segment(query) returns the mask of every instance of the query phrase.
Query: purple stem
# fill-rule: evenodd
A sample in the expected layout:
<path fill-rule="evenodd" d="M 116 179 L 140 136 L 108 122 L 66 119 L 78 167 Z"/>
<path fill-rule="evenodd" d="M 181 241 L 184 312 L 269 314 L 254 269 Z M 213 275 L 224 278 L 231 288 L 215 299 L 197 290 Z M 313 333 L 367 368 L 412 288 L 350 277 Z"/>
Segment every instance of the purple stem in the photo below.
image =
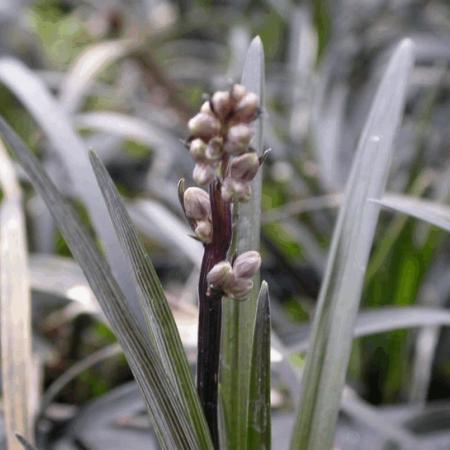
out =
<path fill-rule="evenodd" d="M 231 207 L 229 202 L 225 202 L 221 196 L 221 183 L 217 181 L 210 185 L 210 195 L 213 230 L 212 242 L 205 246 L 199 281 L 199 316 L 198 339 L 197 380 L 197 388 L 215 449 L 219 449 L 218 420 L 217 408 L 218 398 L 218 384 L 221 331 L 222 297 L 221 293 L 213 293 L 207 296 L 207 275 L 214 265 L 226 259 L 227 252 L 231 242 L 232 231 Z"/>

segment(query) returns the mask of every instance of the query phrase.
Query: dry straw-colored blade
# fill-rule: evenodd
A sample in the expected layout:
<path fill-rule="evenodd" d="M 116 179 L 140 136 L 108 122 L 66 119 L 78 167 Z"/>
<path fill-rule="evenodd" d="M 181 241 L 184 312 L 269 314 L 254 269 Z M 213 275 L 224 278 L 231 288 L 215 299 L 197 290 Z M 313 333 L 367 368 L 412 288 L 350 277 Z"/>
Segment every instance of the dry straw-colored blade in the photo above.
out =
<path fill-rule="evenodd" d="M 22 448 L 15 435 L 16 431 L 32 442 L 32 394 L 33 369 L 31 343 L 31 322 L 30 287 L 28 271 L 26 236 L 24 217 L 21 202 L 20 188 L 16 180 L 13 166 L 7 154 L 3 145 L 0 140 L 0 184 L 3 194 L 3 199 L 0 205 L 0 309 L 2 386 L 3 404 L 5 420 L 5 428 L 8 450 L 18 450 Z"/>

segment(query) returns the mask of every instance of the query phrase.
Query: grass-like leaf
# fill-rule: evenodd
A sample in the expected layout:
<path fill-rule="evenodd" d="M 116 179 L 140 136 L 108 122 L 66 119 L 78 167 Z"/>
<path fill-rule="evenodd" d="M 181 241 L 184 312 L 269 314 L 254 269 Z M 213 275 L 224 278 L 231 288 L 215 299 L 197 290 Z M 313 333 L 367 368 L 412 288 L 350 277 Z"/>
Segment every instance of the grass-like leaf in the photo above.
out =
<path fill-rule="evenodd" d="M 0 118 L 1 130 L 35 188 L 43 198 L 51 212 L 73 255 L 81 267 L 117 338 L 123 349 L 131 369 L 140 388 L 161 446 L 166 449 L 197 449 L 209 448 L 200 443 L 195 433 L 195 429 L 184 408 L 176 387 L 165 369 L 158 353 L 153 345 L 149 345 L 133 315 L 131 315 L 124 296 L 104 259 L 98 252 L 95 245 L 71 207 L 67 204 L 43 170 L 39 162 L 10 127 Z"/>
<path fill-rule="evenodd" d="M 375 200 L 373 201 L 388 209 L 406 214 L 436 226 L 450 233 L 450 207 L 446 205 L 424 200 L 418 199 L 411 197 L 391 194 L 385 196 L 380 200 Z"/>
<path fill-rule="evenodd" d="M 86 370 L 101 362 L 114 356 L 122 354 L 122 348 L 116 343 L 115 343 L 96 351 L 78 361 L 65 371 L 49 385 L 42 397 L 39 407 L 39 411 L 37 415 L 37 423 L 45 414 L 47 409 L 57 396 L 69 383 Z"/>
<path fill-rule="evenodd" d="M 5 432 L 8 449 L 13 450 L 22 448 L 14 435 L 18 431 L 32 441 L 32 419 L 33 413 L 30 399 L 34 397 L 32 382 L 33 378 L 33 369 L 31 343 L 31 300 L 28 270 L 26 236 L 24 216 L 21 201 L 21 192 L 15 176 L 14 168 L 7 154 L 2 142 L 0 142 L 0 184 L 3 194 L 3 199 L 0 208 L 0 301 L 1 355 L 3 407 L 5 420 Z"/>
<path fill-rule="evenodd" d="M 15 437 L 16 441 L 19 446 L 20 447 L 16 447 L 20 449 L 31 450 L 39 450 L 31 444 L 27 439 L 20 434 L 19 433 L 15 433 Z M 8 449 L 13 448 L 8 446 Z"/>
<path fill-rule="evenodd" d="M 332 447 L 337 417 L 351 349 L 353 329 L 359 305 L 366 267 L 379 214 L 379 206 L 367 200 L 382 198 L 391 161 L 391 150 L 394 134 L 399 124 L 404 104 L 408 78 L 413 62 L 412 42 L 404 40 L 394 52 L 378 90 L 358 146 L 348 183 L 344 203 L 341 208 L 335 229 L 325 274 L 314 319 L 311 343 L 307 357 L 301 387 L 299 411 L 291 445 L 292 450 L 324 450 Z"/>
<path fill-rule="evenodd" d="M 353 333 L 353 337 L 355 338 L 404 329 L 434 326 L 450 326 L 450 311 L 440 308 L 410 307 L 386 307 L 377 309 L 363 311 L 358 314 Z M 298 352 L 303 352 L 307 350 L 309 344 L 310 326 L 305 326 L 299 330 L 297 337 L 298 341 L 287 348 L 289 353 Z"/>
<path fill-rule="evenodd" d="M 248 449 L 254 449 L 269 450 L 271 447 L 271 403 L 270 399 L 271 377 L 271 368 L 270 351 L 271 347 L 270 338 L 271 331 L 270 302 L 267 283 L 263 280 L 258 298 L 257 311 L 254 329 L 252 362 L 250 380 L 248 430 Z"/>
<path fill-rule="evenodd" d="M 220 389 L 227 432 L 227 441 L 230 448 L 246 449 L 247 443 L 247 429 L 250 375 L 252 353 L 253 327 L 256 315 L 259 280 L 256 276 L 253 282 L 255 286 L 249 298 L 243 302 L 224 300 L 223 311 L 222 352 Z M 236 241 L 234 248 L 239 254 L 249 250 L 259 250 L 260 230 L 261 180 L 262 180 L 261 169 L 252 183 L 252 197 L 248 203 L 239 206 L 239 218 L 236 230 Z M 261 105 L 264 109 L 264 53 L 260 38 L 256 37 L 250 45 L 243 71 L 242 82 L 248 90 L 254 92 L 260 96 Z M 261 156 L 262 152 L 263 116 L 256 121 L 255 137 L 252 145 Z"/>
<path fill-rule="evenodd" d="M 12 58 L 0 58 L 0 79 L 20 100 L 31 114 L 47 136 L 51 144 L 51 148 L 56 152 L 69 181 L 76 194 L 86 207 L 93 225 L 104 246 L 106 258 L 117 281 L 123 292 L 127 292 L 127 303 L 144 336 L 149 340 L 148 334 L 142 319 L 142 315 L 130 268 L 123 264 L 124 256 L 120 246 L 89 162 L 88 151 L 81 138 L 75 133 L 68 115 L 37 76 L 22 63 Z M 9 131 L 0 120 L 0 131 L 8 139 Z"/>
<path fill-rule="evenodd" d="M 95 80 L 96 75 L 104 68 L 118 59 L 124 56 L 134 48 L 132 40 L 120 39 L 122 40 L 113 40 L 97 43 L 84 50 L 77 58 L 63 80 L 60 91 L 60 101 L 66 111 L 72 113 L 79 109 L 91 83 Z"/>
<path fill-rule="evenodd" d="M 125 253 L 130 261 L 136 281 L 142 294 L 143 306 L 152 335 L 168 375 L 176 388 L 179 396 L 194 424 L 195 430 L 202 448 L 208 448 L 211 444 L 207 425 L 202 411 L 188 363 L 174 319 L 157 274 L 146 252 L 128 215 L 124 205 L 107 171 L 95 154 L 91 153 L 91 162 L 117 233 Z"/>

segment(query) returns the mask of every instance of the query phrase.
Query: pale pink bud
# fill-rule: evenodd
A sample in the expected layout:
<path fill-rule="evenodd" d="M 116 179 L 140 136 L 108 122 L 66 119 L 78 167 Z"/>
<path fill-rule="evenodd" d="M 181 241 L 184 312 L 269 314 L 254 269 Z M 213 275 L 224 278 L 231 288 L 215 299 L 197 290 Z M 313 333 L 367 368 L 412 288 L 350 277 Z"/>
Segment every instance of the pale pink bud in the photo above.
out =
<path fill-rule="evenodd" d="M 189 120 L 188 125 L 190 131 L 193 136 L 203 138 L 204 140 L 208 140 L 219 132 L 220 128 L 220 124 L 216 118 L 213 115 L 201 112 L 199 113 Z"/>
<path fill-rule="evenodd" d="M 236 278 L 250 278 L 254 276 L 258 271 L 261 265 L 261 257 L 257 251 L 248 251 L 243 253 L 237 257 L 233 265 L 233 271 Z"/>
<path fill-rule="evenodd" d="M 210 115 L 213 114 L 210 106 L 210 102 L 209 101 L 205 101 L 202 105 L 200 109 L 200 112 L 210 114 Z"/>
<path fill-rule="evenodd" d="M 187 218 L 195 220 L 204 220 L 208 218 L 211 214 L 210 199 L 208 193 L 201 189 L 197 187 L 189 187 L 184 193 L 183 199 L 184 201 L 184 207 Z"/>
<path fill-rule="evenodd" d="M 194 168 L 193 173 L 193 180 L 200 185 L 206 185 L 210 183 L 214 180 L 215 173 L 215 169 L 211 165 L 205 164 L 197 163 Z"/>
<path fill-rule="evenodd" d="M 230 201 L 233 200 L 234 192 L 234 185 L 233 187 L 234 181 L 229 178 L 225 178 L 222 184 L 221 189 L 221 194 L 222 198 L 226 201 Z"/>
<path fill-rule="evenodd" d="M 247 151 L 250 142 L 253 136 L 253 132 L 247 125 L 241 124 L 230 127 L 227 134 L 226 143 L 224 148 L 227 153 L 234 155 L 238 155 L 243 153 Z"/>
<path fill-rule="evenodd" d="M 208 220 L 201 220 L 196 223 L 195 233 L 198 238 L 203 242 L 206 243 L 210 243 L 212 240 L 212 236 L 213 232 L 212 223 Z"/>
<path fill-rule="evenodd" d="M 229 262 L 225 261 L 221 261 L 214 266 L 207 275 L 207 282 L 208 286 L 215 288 L 221 288 L 228 284 L 230 280 L 233 276 L 232 268 Z"/>
<path fill-rule="evenodd" d="M 237 181 L 227 177 L 224 181 L 222 185 L 221 192 L 222 198 L 226 201 L 236 200 L 238 201 L 245 202 L 249 200 L 251 195 L 251 188 L 249 182 L 243 182 Z"/>
<path fill-rule="evenodd" d="M 227 286 L 226 294 L 233 298 L 237 300 L 245 300 L 250 294 L 253 287 L 253 280 L 246 278 L 235 278 L 233 283 L 228 287 Z"/>
<path fill-rule="evenodd" d="M 230 96 L 229 92 L 225 91 L 218 91 L 213 94 L 211 101 L 214 113 L 219 119 L 223 120 L 227 117 L 230 112 L 232 107 L 232 103 L 230 100 Z"/>
<path fill-rule="evenodd" d="M 190 153 L 195 161 L 199 161 L 204 160 L 207 146 L 207 144 L 201 139 L 198 138 L 191 141 L 189 149 Z"/>
<path fill-rule="evenodd" d="M 247 153 L 237 157 L 233 158 L 230 167 L 230 176 L 235 180 L 241 182 L 248 182 L 252 180 L 255 176 L 258 170 L 260 165 L 258 156 L 253 152 Z"/>
<path fill-rule="evenodd" d="M 230 90 L 231 98 L 236 104 L 244 97 L 247 92 L 246 88 L 242 85 L 238 84 L 234 84 Z"/>
<path fill-rule="evenodd" d="M 252 92 L 248 93 L 240 100 L 235 109 L 235 112 L 233 117 L 233 121 L 238 122 L 245 122 L 247 123 L 253 121 L 256 117 L 258 113 L 259 109 L 259 99 L 257 95 Z"/>
<path fill-rule="evenodd" d="M 206 158 L 213 161 L 221 159 L 223 152 L 223 140 L 222 138 L 217 136 L 210 140 L 207 146 L 206 151 Z"/>

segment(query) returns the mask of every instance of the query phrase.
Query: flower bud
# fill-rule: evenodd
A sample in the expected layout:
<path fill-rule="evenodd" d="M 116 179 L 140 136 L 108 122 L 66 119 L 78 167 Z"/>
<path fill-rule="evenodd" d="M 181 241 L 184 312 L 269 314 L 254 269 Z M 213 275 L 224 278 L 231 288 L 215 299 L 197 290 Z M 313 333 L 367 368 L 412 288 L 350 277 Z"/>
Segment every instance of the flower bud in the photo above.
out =
<path fill-rule="evenodd" d="M 223 140 L 221 137 L 217 136 L 210 140 L 207 146 L 205 155 L 207 159 L 215 161 L 221 159 L 223 152 Z"/>
<path fill-rule="evenodd" d="M 259 159 L 255 152 L 250 152 L 234 158 L 231 163 L 230 168 L 230 174 L 231 178 L 237 181 L 242 182 L 248 182 L 252 180 L 255 176 L 260 166 Z"/>
<path fill-rule="evenodd" d="M 208 193 L 201 189 L 197 187 L 189 187 L 184 193 L 183 199 L 185 212 L 187 218 L 195 220 L 204 220 L 211 216 L 211 212 L 210 199 Z"/>
<path fill-rule="evenodd" d="M 249 144 L 253 136 L 253 132 L 247 125 L 241 124 L 230 127 L 227 134 L 226 143 L 224 148 L 226 152 L 232 155 L 237 155 L 247 152 Z"/>
<path fill-rule="evenodd" d="M 226 91 L 218 91 L 213 94 L 211 101 L 214 113 L 219 119 L 223 120 L 227 117 L 231 110 L 232 106 L 230 99 L 230 94 Z"/>
<path fill-rule="evenodd" d="M 200 109 L 201 114 L 202 113 L 206 113 L 210 115 L 214 114 L 213 113 L 210 106 L 210 102 L 209 101 L 205 101 L 202 105 Z"/>
<path fill-rule="evenodd" d="M 226 201 L 230 201 L 235 200 L 245 202 L 249 200 L 251 195 L 251 188 L 249 182 L 243 182 L 237 181 L 228 177 L 224 179 L 222 186 L 221 191 L 222 198 Z"/>
<path fill-rule="evenodd" d="M 205 154 L 207 146 L 207 144 L 201 139 L 198 138 L 191 141 L 189 149 L 190 153 L 195 161 L 200 161 L 205 159 Z"/>
<path fill-rule="evenodd" d="M 234 84 L 230 90 L 230 96 L 232 101 L 236 104 L 240 102 L 247 92 L 246 88 L 243 85 L 239 84 Z"/>
<path fill-rule="evenodd" d="M 220 128 L 220 125 L 218 121 L 213 115 L 206 113 L 200 112 L 188 121 L 188 126 L 190 131 L 193 136 L 203 138 L 204 140 L 208 140 L 219 132 Z"/>
<path fill-rule="evenodd" d="M 253 287 L 253 280 L 246 278 L 235 278 L 232 284 L 228 288 L 227 286 L 226 294 L 233 298 L 237 300 L 245 300 L 249 295 Z"/>
<path fill-rule="evenodd" d="M 212 268 L 207 275 L 207 282 L 208 286 L 215 288 L 221 288 L 228 284 L 230 280 L 233 276 L 232 268 L 229 262 L 225 261 L 221 261 Z"/>
<path fill-rule="evenodd" d="M 259 269 L 261 265 L 261 257 L 257 251 L 247 251 L 237 257 L 233 265 L 233 272 L 236 278 L 252 278 L 256 274 Z"/>
<path fill-rule="evenodd" d="M 213 232 L 212 223 L 208 220 L 202 220 L 197 222 L 195 230 L 194 230 L 196 235 L 202 242 L 206 243 L 210 243 L 212 240 L 212 236 Z"/>
<path fill-rule="evenodd" d="M 239 102 L 236 107 L 235 112 L 233 116 L 233 121 L 238 122 L 243 122 L 248 123 L 254 120 L 258 114 L 259 108 L 259 99 L 257 95 L 250 92 L 245 95 Z"/>
<path fill-rule="evenodd" d="M 212 166 L 207 164 L 197 163 L 194 168 L 193 173 L 193 178 L 197 184 L 202 185 L 206 185 L 210 183 L 214 180 L 215 170 Z"/>

